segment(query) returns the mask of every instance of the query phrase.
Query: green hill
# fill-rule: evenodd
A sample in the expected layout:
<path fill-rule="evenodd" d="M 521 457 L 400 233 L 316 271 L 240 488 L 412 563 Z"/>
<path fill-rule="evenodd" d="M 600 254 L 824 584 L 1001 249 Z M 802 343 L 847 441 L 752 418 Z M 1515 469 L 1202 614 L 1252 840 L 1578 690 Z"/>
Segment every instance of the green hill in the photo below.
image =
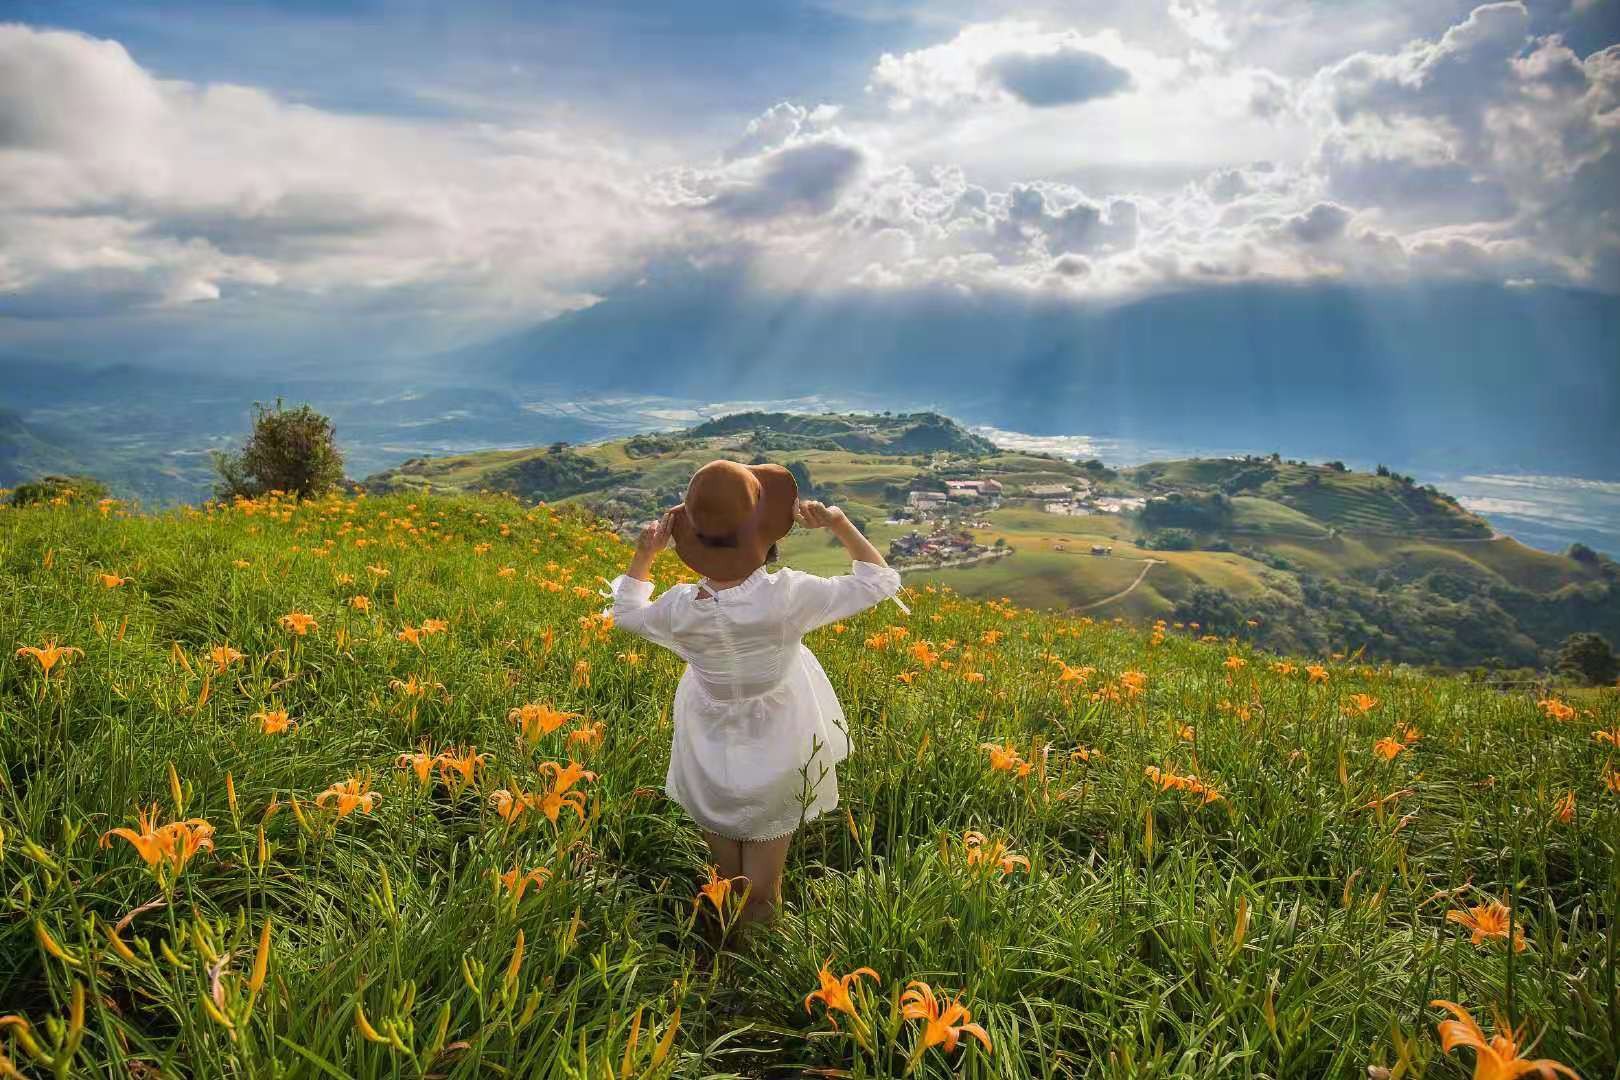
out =
<path fill-rule="evenodd" d="M 1612 840 L 1620 826 L 1613 748 L 1591 734 L 1620 730 L 1620 692 L 1509 692 L 1346 662 L 1278 661 L 1237 640 L 1209 643 L 965 598 L 935 584 L 808 637 L 844 706 L 855 749 L 837 769 L 842 811 L 804 825 L 793 842 L 781 919 L 751 934 L 725 927 L 737 899 L 707 900 L 704 846 L 694 825 L 662 794 L 679 660 L 602 622 L 601 580 L 623 569 L 630 549 L 594 518 L 501 497 L 406 495 L 269 501 L 144 517 L 75 506 L 0 510 L 0 898 L 0 1052 L 19 1075 L 734 1077 L 834 1075 L 990 1078 L 1364 1076 L 1370 1067 L 1460 1076 L 1436 1039 L 1434 998 L 1453 999 L 1485 1025 L 1498 1009 L 1540 1037 L 1534 1053 L 1603 1076 L 1615 1062 Z M 915 979 L 985 1031 L 948 1051 L 897 1006 Z M 812 997 L 828 978 L 872 967 L 838 1015 Z M 653 567 L 659 589 L 691 576 L 667 553 Z"/>
<path fill-rule="evenodd" d="M 619 523 L 626 533 L 680 499 L 692 471 L 715 456 L 782 462 L 797 470 L 813 495 L 843 505 L 882 547 L 918 527 L 893 520 L 912 491 L 942 491 L 952 479 L 991 479 L 1002 485 L 997 504 L 966 502 L 950 513 L 982 545 L 1011 547 L 1012 557 L 962 566 L 919 566 L 907 570 L 917 581 L 948 585 L 966 595 L 1108 618 L 1194 622 L 1222 633 L 1239 632 L 1276 651 L 1321 654 L 1365 649 L 1368 655 L 1425 666 L 1546 669 L 1568 634 L 1593 630 L 1620 644 L 1620 568 L 1602 557 L 1585 560 L 1539 552 L 1500 536 L 1446 494 L 1401 476 L 1258 457 L 1171 460 L 1117 471 L 1049 456 L 997 450 L 937 413 L 882 415 L 743 413 L 687 429 L 607 442 L 414 460 L 365 482 L 372 491 L 494 491 L 579 505 Z M 1138 512 L 1043 513 L 1046 500 L 1031 493 L 1053 485 L 1148 502 Z M 787 563 L 824 574 L 839 571 L 845 556 L 824 538 L 795 532 L 781 546 Z"/>

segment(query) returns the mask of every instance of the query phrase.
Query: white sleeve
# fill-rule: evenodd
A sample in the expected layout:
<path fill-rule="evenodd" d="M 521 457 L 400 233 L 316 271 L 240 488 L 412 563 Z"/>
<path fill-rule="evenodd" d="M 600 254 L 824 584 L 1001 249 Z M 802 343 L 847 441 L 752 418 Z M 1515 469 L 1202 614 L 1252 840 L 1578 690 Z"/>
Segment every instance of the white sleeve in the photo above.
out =
<path fill-rule="evenodd" d="M 785 571 L 791 575 L 788 598 L 789 618 L 799 633 L 806 633 L 819 627 L 859 613 L 896 594 L 900 590 L 901 576 L 894 568 L 855 560 L 850 574 L 828 578 L 797 571 Z"/>
<path fill-rule="evenodd" d="M 653 583 L 621 574 L 608 583 L 612 600 L 612 606 L 604 613 L 612 616 L 615 626 L 666 648 L 675 649 L 671 628 L 671 600 L 678 593 L 673 589 L 666 590 L 657 601 L 650 601 Z"/>

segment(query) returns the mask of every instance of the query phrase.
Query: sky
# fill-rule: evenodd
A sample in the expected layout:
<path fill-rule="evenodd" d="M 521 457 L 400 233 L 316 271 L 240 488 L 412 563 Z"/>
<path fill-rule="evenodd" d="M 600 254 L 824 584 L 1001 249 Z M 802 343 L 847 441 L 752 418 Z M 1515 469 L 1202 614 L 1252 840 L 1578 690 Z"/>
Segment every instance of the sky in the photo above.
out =
<path fill-rule="evenodd" d="M 244 2 L 0 1 L 0 346 L 59 351 L 143 329 L 305 343 L 333 325 L 373 327 L 379 351 L 425 349 L 547 319 L 666 274 L 732 267 L 766 290 L 1029 292 L 1084 304 L 1249 282 L 1394 284 L 1454 280 L 1620 292 L 1620 4 L 1613 0 L 1459 3 L 1448 0 L 1079 0 L 1054 4 L 904 0 L 710 3 Z"/>

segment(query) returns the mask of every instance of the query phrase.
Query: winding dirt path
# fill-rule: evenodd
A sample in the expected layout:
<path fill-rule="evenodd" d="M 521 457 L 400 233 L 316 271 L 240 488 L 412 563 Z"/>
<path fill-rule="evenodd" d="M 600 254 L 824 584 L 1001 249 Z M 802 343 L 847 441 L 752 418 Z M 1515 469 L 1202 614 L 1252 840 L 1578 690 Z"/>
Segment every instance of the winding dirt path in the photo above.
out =
<path fill-rule="evenodd" d="M 1144 559 L 1142 570 L 1128 587 L 1113 595 L 1082 605 L 1070 608 L 1066 614 L 1082 613 L 1125 598 L 1141 584 L 1153 566 L 1163 564 L 1163 560 L 1151 559 Z"/>

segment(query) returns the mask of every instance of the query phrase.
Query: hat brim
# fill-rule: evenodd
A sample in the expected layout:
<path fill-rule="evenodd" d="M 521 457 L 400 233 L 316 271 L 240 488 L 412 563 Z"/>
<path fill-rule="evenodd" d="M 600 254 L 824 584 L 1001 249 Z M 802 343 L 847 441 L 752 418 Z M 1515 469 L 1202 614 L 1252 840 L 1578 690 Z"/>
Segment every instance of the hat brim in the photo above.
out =
<path fill-rule="evenodd" d="M 708 578 L 724 581 L 740 580 L 764 565 L 770 547 L 789 533 L 795 518 L 794 511 L 798 496 L 796 482 L 791 472 L 778 464 L 747 466 L 761 484 L 761 494 L 752 517 L 737 530 L 737 545 L 725 547 L 710 546 L 699 541 L 682 504 L 674 509 L 671 524 L 671 535 L 677 554 L 688 567 Z"/>

